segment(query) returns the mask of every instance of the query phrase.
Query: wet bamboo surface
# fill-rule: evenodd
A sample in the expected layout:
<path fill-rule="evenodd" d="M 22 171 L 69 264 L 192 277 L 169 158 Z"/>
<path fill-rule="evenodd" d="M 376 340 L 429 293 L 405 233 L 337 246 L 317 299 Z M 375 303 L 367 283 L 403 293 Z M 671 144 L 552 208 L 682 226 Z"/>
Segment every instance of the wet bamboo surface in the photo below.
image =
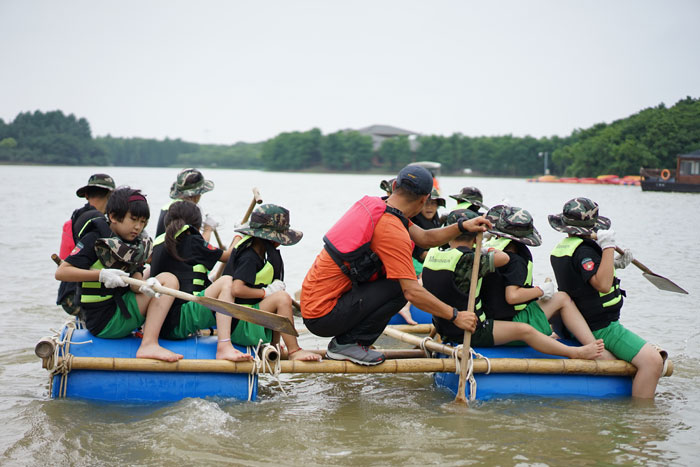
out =
<path fill-rule="evenodd" d="M 69 366 L 73 370 L 128 371 L 206 373 L 252 373 L 253 362 L 234 362 L 219 360 L 184 359 L 177 362 L 165 362 L 149 359 L 89 357 L 72 357 Z M 363 366 L 343 361 L 325 360 L 321 362 L 309 362 L 284 360 L 280 362 L 281 373 L 344 373 L 348 374 L 369 373 L 414 373 L 437 372 L 455 372 L 455 360 L 450 358 L 437 359 L 431 358 L 411 358 L 405 359 L 388 360 L 377 366 Z M 621 360 L 599 361 L 572 359 L 535 359 L 495 358 L 490 360 L 492 373 L 553 374 L 622 375 L 634 375 L 636 371 L 635 367 Z M 485 373 L 487 369 L 487 360 L 477 359 L 474 362 L 474 373 Z M 672 373 L 674 367 L 670 363 L 666 376 Z M 261 369 L 260 373 L 269 373 L 270 371 Z"/>

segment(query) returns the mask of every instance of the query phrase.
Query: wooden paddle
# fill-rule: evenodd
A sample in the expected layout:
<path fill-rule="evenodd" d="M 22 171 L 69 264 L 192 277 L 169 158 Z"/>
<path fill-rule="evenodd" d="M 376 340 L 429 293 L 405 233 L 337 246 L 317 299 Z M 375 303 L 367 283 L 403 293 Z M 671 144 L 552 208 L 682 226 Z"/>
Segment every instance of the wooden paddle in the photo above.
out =
<path fill-rule="evenodd" d="M 688 292 L 670 280 L 653 272 L 644 265 L 635 259 L 631 261 L 635 266 L 643 272 L 643 276 L 659 289 L 671 292 L 684 294 L 688 294 Z M 621 248 L 616 246 L 615 248 L 616 252 L 623 256 L 624 252 Z"/>
<path fill-rule="evenodd" d="M 202 296 L 196 296 L 177 290 L 161 286 L 154 286 L 153 288 L 156 292 L 176 297 L 188 301 L 199 303 L 213 311 L 225 314 L 234 318 L 257 324 L 275 331 L 296 336 L 299 336 L 290 320 L 284 317 L 262 310 L 258 310 L 240 305 L 231 303 L 216 299 Z M 146 285 L 145 281 L 129 277 L 122 277 L 127 284 L 138 286 Z M 51 258 L 58 266 L 62 262 L 57 254 L 52 254 Z"/>
<path fill-rule="evenodd" d="M 216 312 L 230 316 L 237 319 L 257 324 L 269 329 L 294 336 L 299 336 L 290 320 L 286 318 L 267 311 L 254 309 L 250 307 L 240 305 L 204 296 L 197 296 L 177 290 L 162 286 L 155 285 L 152 289 L 159 293 L 165 294 L 188 301 L 198 303 Z M 145 281 L 129 277 L 121 277 L 129 285 L 139 286 L 148 285 Z"/>
<path fill-rule="evenodd" d="M 468 406 L 468 400 L 466 396 L 467 359 L 470 351 L 471 333 L 465 329 L 460 366 L 460 370 L 458 390 L 456 395 L 455 402 Z M 476 295 L 476 290 L 480 265 L 481 248 L 483 237 L 483 232 L 478 232 L 476 239 L 473 266 L 469 291 L 468 307 L 467 311 L 474 313 L 475 309 Z"/>

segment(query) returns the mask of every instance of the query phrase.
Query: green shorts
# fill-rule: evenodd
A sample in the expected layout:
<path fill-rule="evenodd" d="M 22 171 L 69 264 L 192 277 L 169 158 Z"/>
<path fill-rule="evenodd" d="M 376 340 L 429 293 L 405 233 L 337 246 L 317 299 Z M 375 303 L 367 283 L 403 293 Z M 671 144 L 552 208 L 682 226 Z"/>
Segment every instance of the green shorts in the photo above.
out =
<path fill-rule="evenodd" d="M 646 341 L 631 331 L 623 327 L 618 321 L 613 321 L 607 327 L 591 332 L 596 339 L 603 339 L 605 348 L 615 355 L 619 359 L 629 362 L 635 357 L 644 345 Z"/>
<path fill-rule="evenodd" d="M 241 320 L 239 319 L 231 333 L 231 341 L 232 343 L 244 346 L 257 346 L 260 340 L 262 339 L 263 343 L 270 343 L 272 339 L 272 330 L 265 328 L 262 326 Z M 259 310 L 259 304 L 253 305 L 245 305 Z"/>
<path fill-rule="evenodd" d="M 421 274 L 424 266 L 421 262 L 414 258 L 412 258 L 413 263 L 415 272 L 416 272 L 416 277 L 419 277 Z"/>
<path fill-rule="evenodd" d="M 181 305 L 180 310 L 179 323 L 167 337 L 169 339 L 184 339 L 200 330 L 215 327 L 216 323 L 215 313 L 207 307 L 195 302 L 188 301 Z M 204 296 L 204 291 L 200 291 L 192 294 L 196 296 Z"/>
<path fill-rule="evenodd" d="M 125 318 L 118 304 L 113 316 L 97 337 L 111 339 L 126 337 L 134 330 L 140 327 L 145 322 L 145 316 L 140 313 L 137 301 L 134 293 L 130 290 L 122 295 L 122 299 L 126 306 L 130 318 Z"/>
<path fill-rule="evenodd" d="M 483 325 L 476 329 L 476 331 L 472 334 L 471 343 L 471 347 L 494 347 L 494 342 L 493 333 L 494 321 L 490 319 L 486 319 L 483 323 Z"/>
<path fill-rule="evenodd" d="M 529 324 L 539 332 L 545 335 L 550 336 L 553 332 L 550 324 L 545 314 L 536 301 L 533 301 L 526 306 L 526 308 L 517 313 L 512 320 L 514 322 L 519 322 Z M 514 341 L 507 344 L 509 346 L 526 346 L 527 344 L 522 341 Z"/>

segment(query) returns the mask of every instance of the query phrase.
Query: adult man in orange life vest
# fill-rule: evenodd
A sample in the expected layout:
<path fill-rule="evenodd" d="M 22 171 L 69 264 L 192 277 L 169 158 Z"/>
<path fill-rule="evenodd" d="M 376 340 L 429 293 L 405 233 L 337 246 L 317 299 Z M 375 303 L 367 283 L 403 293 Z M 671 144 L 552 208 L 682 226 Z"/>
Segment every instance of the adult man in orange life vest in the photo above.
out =
<path fill-rule="evenodd" d="M 410 165 L 400 171 L 394 183 L 394 190 L 386 200 L 366 196 L 356 203 L 324 237 L 325 245 L 307 274 L 302 285 L 301 310 L 305 325 L 315 335 L 333 338 L 328 345 L 327 358 L 339 360 L 347 360 L 364 365 L 375 365 L 384 361 L 385 355 L 368 347 L 379 337 L 393 315 L 399 311 L 407 300 L 422 310 L 451 321 L 460 328 L 474 332 L 477 321 L 476 314 L 455 309 L 438 299 L 418 283 L 412 261 L 413 243 L 425 248 L 442 245 L 466 231 L 477 232 L 491 228 L 490 222 L 483 217 L 468 220 L 464 218 L 452 225 L 436 229 L 424 230 L 408 220 L 419 213 L 433 189 L 433 178 L 429 171 L 422 167 Z"/>

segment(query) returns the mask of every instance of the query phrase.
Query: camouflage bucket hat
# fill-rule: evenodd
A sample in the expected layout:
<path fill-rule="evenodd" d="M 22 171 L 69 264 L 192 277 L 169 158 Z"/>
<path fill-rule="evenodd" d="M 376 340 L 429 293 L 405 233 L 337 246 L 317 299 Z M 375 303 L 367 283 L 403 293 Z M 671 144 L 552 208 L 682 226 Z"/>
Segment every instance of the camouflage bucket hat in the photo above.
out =
<path fill-rule="evenodd" d="M 459 194 L 449 196 L 459 202 L 468 202 L 481 208 L 488 209 L 488 207 L 483 204 L 483 196 L 481 192 L 478 188 L 469 186 L 461 189 Z"/>
<path fill-rule="evenodd" d="M 170 191 L 170 197 L 174 199 L 180 199 L 199 195 L 214 190 L 214 182 L 205 179 L 199 170 L 192 168 L 187 168 L 180 171 L 175 182 L 172 185 Z"/>
<path fill-rule="evenodd" d="M 433 188 L 430 195 L 430 199 L 432 200 L 436 200 L 438 204 L 438 206 L 443 207 L 447 206 L 446 205 L 446 200 L 440 196 L 440 195 L 439 191 L 435 188 Z"/>
<path fill-rule="evenodd" d="M 384 191 L 389 195 L 391 195 L 393 191 L 393 184 L 396 179 L 392 178 L 393 179 L 386 180 L 382 180 L 380 183 L 380 188 Z"/>
<path fill-rule="evenodd" d="M 610 219 L 598 215 L 598 204 L 587 198 L 580 197 L 570 200 L 565 203 L 562 214 L 550 215 L 548 217 L 549 223 L 555 230 L 570 234 L 583 236 L 590 235 L 598 230 L 606 230 L 610 228 L 611 223 Z"/>
<path fill-rule="evenodd" d="M 90 187 L 94 187 L 101 188 L 107 190 L 111 193 L 115 188 L 115 183 L 111 176 L 104 174 L 94 174 L 90 176 L 87 184 L 76 191 L 76 195 L 81 198 L 84 197 L 86 190 Z"/>
<path fill-rule="evenodd" d="M 527 210 L 518 207 L 499 205 L 493 207 L 487 212 L 486 217 L 495 227 L 488 231 L 498 236 L 511 239 L 529 246 L 540 246 L 542 242 L 541 236 L 534 226 L 533 218 Z"/>
<path fill-rule="evenodd" d="M 270 204 L 262 204 L 255 209 L 252 213 L 249 222 L 234 231 L 255 237 L 264 239 L 279 243 L 283 245 L 293 245 L 297 243 L 301 240 L 303 233 L 289 227 L 289 211 L 281 206 Z"/>
<path fill-rule="evenodd" d="M 451 225 L 457 223 L 458 220 L 463 218 L 472 219 L 479 217 L 479 214 L 469 209 L 457 209 L 450 212 L 447 216 L 445 221 L 445 225 Z"/>
<path fill-rule="evenodd" d="M 151 254 L 153 249 L 153 243 L 151 238 L 143 231 L 141 235 L 132 242 L 127 242 L 117 237 L 101 238 L 96 240 L 95 245 L 95 251 L 98 258 L 105 268 L 113 268 L 120 269 L 131 274 L 137 271 L 147 261 Z"/>

